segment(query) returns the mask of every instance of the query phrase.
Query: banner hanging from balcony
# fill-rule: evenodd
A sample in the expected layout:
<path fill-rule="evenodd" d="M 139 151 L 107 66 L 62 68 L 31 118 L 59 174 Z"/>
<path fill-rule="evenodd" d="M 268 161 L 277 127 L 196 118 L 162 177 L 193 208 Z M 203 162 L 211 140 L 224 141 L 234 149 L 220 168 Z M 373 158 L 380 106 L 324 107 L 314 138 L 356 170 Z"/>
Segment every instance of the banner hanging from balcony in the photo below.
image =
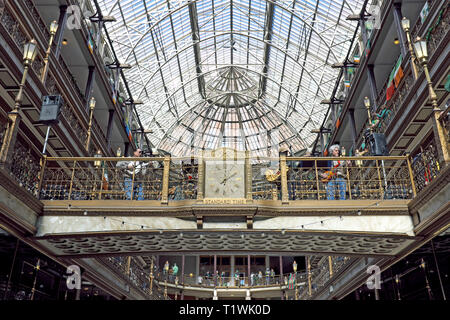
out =
<path fill-rule="evenodd" d="M 132 130 L 131 131 L 132 118 L 133 114 L 132 111 L 128 110 L 127 111 L 125 114 L 125 118 L 124 121 L 126 133 L 130 143 L 133 143 Z"/>
<path fill-rule="evenodd" d="M 87 44 L 89 49 L 91 53 L 92 55 L 93 53 L 94 47 L 94 43 L 92 38 L 89 32 Z"/>
<path fill-rule="evenodd" d="M 388 86 L 386 92 L 386 101 L 389 101 L 392 97 L 395 91 L 404 75 L 401 65 L 402 63 L 402 56 L 400 56 L 397 61 L 395 65 L 393 70 L 391 71 L 388 82 Z"/>

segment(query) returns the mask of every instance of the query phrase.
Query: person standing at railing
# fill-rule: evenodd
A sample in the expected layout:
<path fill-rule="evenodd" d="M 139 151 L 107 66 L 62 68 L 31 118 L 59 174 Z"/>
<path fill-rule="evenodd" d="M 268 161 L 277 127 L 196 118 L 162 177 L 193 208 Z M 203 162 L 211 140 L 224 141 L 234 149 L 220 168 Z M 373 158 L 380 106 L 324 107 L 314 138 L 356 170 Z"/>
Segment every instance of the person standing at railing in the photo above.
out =
<path fill-rule="evenodd" d="M 265 273 L 266 281 L 266 285 L 269 285 L 270 283 L 270 271 L 269 267 L 267 267 Z"/>
<path fill-rule="evenodd" d="M 272 284 L 275 284 L 275 272 L 273 268 L 272 268 L 270 272 L 271 274 Z"/>
<path fill-rule="evenodd" d="M 258 273 L 258 285 L 262 285 L 263 283 L 263 275 L 261 269 Z"/>
<path fill-rule="evenodd" d="M 234 277 L 235 281 L 235 285 L 238 286 L 239 284 L 239 270 L 236 270 L 235 273 Z"/>
<path fill-rule="evenodd" d="M 167 278 L 169 273 L 169 263 L 170 262 L 166 261 L 163 269 L 163 274 L 167 280 Z"/>
<path fill-rule="evenodd" d="M 331 160 L 329 167 L 331 169 L 321 174 L 322 178 L 322 182 L 327 183 L 326 189 L 327 191 L 327 200 L 335 200 L 335 193 L 338 189 L 340 200 L 345 200 L 346 194 L 346 184 L 345 180 L 344 167 L 350 165 L 350 161 L 338 160 Z M 329 150 L 331 157 L 340 157 L 340 146 L 337 144 L 330 146 Z"/>
<path fill-rule="evenodd" d="M 140 161 L 126 161 L 119 161 L 116 166 L 119 168 L 124 169 L 124 185 L 126 193 L 126 199 L 131 201 L 131 195 L 133 191 L 133 200 L 144 200 L 142 181 L 144 176 L 146 172 L 146 166 L 149 164 L 144 164 Z M 134 151 L 133 157 L 142 157 L 142 150 L 138 149 Z"/>
<path fill-rule="evenodd" d="M 172 268 L 172 275 L 175 280 L 177 277 L 178 271 L 178 267 L 176 263 L 175 262 Z"/>

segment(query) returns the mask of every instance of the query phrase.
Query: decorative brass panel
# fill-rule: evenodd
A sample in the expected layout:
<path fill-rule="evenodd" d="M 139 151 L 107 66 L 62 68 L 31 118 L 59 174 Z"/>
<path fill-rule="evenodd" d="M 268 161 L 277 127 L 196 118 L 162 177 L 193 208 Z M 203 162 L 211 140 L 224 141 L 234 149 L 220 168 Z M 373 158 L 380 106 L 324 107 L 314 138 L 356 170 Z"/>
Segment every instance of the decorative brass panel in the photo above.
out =
<path fill-rule="evenodd" d="M 224 252 L 236 251 L 244 253 L 257 253 L 266 254 L 272 252 L 289 254 L 360 255 L 366 256 L 389 255 L 395 255 L 405 249 L 417 239 L 409 236 L 394 236 L 383 234 L 355 234 L 351 236 L 341 233 L 328 234 L 321 232 L 290 232 L 284 235 L 285 239 L 279 239 L 280 233 L 269 230 L 265 231 L 229 231 L 212 231 L 208 232 L 187 230 L 178 231 L 166 231 L 162 234 L 158 233 L 151 233 L 154 239 L 144 239 L 147 234 L 136 232 L 125 237 L 113 234 L 107 235 L 108 241 L 98 241 L 98 236 L 93 234 L 72 236 L 50 236 L 35 238 L 57 256 L 88 256 L 94 253 L 106 255 L 113 252 L 129 255 L 171 252 L 183 253 Z M 183 237 L 179 236 L 182 231 Z"/>

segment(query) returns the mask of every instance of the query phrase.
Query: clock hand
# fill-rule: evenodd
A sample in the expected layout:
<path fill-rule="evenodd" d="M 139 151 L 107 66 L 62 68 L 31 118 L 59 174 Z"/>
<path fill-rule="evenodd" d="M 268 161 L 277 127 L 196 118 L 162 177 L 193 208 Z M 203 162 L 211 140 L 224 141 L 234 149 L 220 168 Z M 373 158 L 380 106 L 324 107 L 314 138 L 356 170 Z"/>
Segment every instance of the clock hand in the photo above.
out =
<path fill-rule="evenodd" d="M 226 183 L 224 182 L 236 175 L 237 173 L 236 172 L 230 176 L 223 179 L 221 183 L 222 184 Z"/>

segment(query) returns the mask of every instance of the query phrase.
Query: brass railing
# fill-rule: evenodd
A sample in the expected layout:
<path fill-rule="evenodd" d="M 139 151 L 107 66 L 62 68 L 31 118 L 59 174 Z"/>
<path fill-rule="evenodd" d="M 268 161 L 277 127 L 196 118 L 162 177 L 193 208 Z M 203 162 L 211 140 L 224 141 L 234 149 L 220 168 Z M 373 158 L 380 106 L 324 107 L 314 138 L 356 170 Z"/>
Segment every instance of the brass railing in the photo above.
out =
<path fill-rule="evenodd" d="M 38 194 L 39 171 L 40 171 L 39 157 L 34 154 L 31 150 L 29 146 L 25 146 L 20 140 L 17 140 L 14 151 L 13 158 L 11 165 L 11 174 L 19 184 L 20 186 L 24 188 L 30 192 L 34 195 Z"/>
<path fill-rule="evenodd" d="M 329 284 L 333 277 L 342 270 L 343 267 L 348 264 L 352 260 L 348 257 L 342 256 L 335 257 L 329 256 L 323 256 L 320 260 L 317 266 L 311 270 L 310 277 L 310 282 L 308 282 L 307 286 L 303 287 L 300 294 L 300 300 L 305 300 L 309 299 L 316 293 L 321 289 Z"/>
<path fill-rule="evenodd" d="M 335 158 L 289 157 L 278 162 L 256 159 L 250 159 L 251 179 L 252 185 L 247 187 L 250 193 L 249 197 L 243 196 L 242 203 L 254 200 L 280 200 L 284 201 L 299 200 L 338 200 L 349 199 L 353 200 L 376 199 L 411 199 L 416 193 L 413 174 L 409 159 L 405 156 L 394 157 L 343 157 Z M 58 158 L 44 158 L 39 178 L 40 199 L 47 200 L 155 200 L 163 203 L 182 200 L 203 200 L 198 191 L 203 190 L 205 177 L 199 171 L 199 164 L 205 159 L 187 158 L 95 158 Z M 335 168 L 331 160 L 341 163 L 343 167 Z M 331 172 L 329 181 L 324 177 Z M 282 174 L 282 168 L 286 168 L 286 174 Z"/>
<path fill-rule="evenodd" d="M 191 273 L 192 274 L 180 274 L 174 275 L 161 272 L 157 272 L 155 276 L 155 280 L 161 283 L 165 282 L 182 286 L 192 286 L 210 288 L 212 287 L 221 288 L 259 287 L 272 287 L 276 286 L 279 287 L 292 285 L 307 281 L 307 274 L 304 272 L 300 272 L 281 275 L 272 275 L 266 276 L 263 271 L 260 276 L 257 271 L 249 278 L 247 274 L 241 273 L 237 276 L 224 276 L 220 275 L 214 276 L 201 275 L 197 277 Z"/>
<path fill-rule="evenodd" d="M 439 162 L 439 157 L 437 148 L 434 142 L 433 134 L 431 134 L 429 138 L 424 141 L 413 155 L 412 160 L 412 169 L 413 169 L 415 185 L 417 189 L 417 193 L 421 191 L 427 186 L 438 176 L 440 171 L 444 164 Z"/>
<path fill-rule="evenodd" d="M 420 17 L 411 30 L 411 39 L 415 39 L 417 36 L 421 36 L 427 40 L 430 68 L 435 60 L 434 54 L 436 50 L 441 44 L 445 44 L 443 41 L 450 29 L 450 11 L 447 5 L 438 3 L 439 1 L 430 2 L 431 7 L 430 14 L 422 24 Z M 377 107 L 376 113 L 380 113 L 383 105 L 389 110 L 389 114 L 378 123 L 373 129 L 374 132 L 384 133 L 397 113 L 401 108 L 415 82 L 413 74 L 411 70 L 411 63 L 415 63 L 408 55 L 409 59 L 402 60 L 402 67 L 404 75 L 397 86 L 391 99 L 386 102 L 386 91 L 388 86 L 389 75 L 386 79 L 376 99 Z M 362 127 L 357 139 L 357 146 L 361 145 L 363 138 L 364 130 L 369 127 L 368 119 Z M 432 14 L 440 6 L 442 6 L 428 29 L 424 29 L 422 25 L 427 24 Z M 418 72 L 422 72 L 423 68 L 417 67 Z"/>
<path fill-rule="evenodd" d="M 113 268 L 126 279 L 136 288 L 146 295 L 149 299 L 154 300 L 165 300 L 164 295 L 161 288 L 157 286 L 155 282 L 151 279 L 151 275 L 147 272 L 137 263 L 133 257 L 117 256 L 119 257 L 113 257 L 101 258 L 103 261 Z"/>

